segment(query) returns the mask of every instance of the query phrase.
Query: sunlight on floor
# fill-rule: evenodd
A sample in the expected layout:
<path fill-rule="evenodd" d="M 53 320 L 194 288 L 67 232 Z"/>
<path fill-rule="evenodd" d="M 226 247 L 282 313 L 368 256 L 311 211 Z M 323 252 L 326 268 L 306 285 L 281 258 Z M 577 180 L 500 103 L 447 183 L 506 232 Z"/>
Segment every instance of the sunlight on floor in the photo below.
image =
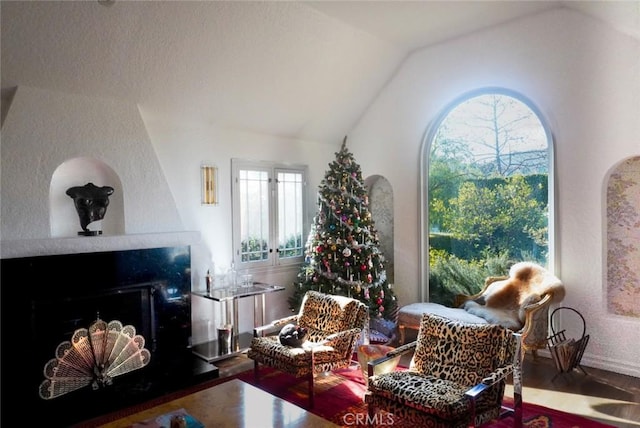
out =
<path fill-rule="evenodd" d="M 640 423 L 636 424 L 629 421 L 629 419 L 622 419 L 597 410 L 598 409 L 627 408 L 640 406 L 638 403 L 599 397 L 541 389 L 526 387 L 523 390 L 523 402 L 535 404 L 595 419 L 619 427 L 622 422 L 627 426 L 636 426 L 640 427 Z M 513 397 L 513 386 L 508 384 L 505 390 L 505 397 Z"/>

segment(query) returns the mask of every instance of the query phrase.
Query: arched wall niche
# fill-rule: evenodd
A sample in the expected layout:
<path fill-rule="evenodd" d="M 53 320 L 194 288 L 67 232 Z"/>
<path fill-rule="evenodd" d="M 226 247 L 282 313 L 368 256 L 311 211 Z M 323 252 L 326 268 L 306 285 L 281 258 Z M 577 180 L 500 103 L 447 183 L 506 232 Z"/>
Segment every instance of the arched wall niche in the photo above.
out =
<path fill-rule="evenodd" d="M 371 213 L 374 224 L 379 236 L 380 248 L 386 261 L 385 267 L 388 283 L 394 284 L 394 224 L 393 201 L 393 190 L 390 183 L 385 177 L 378 175 L 373 175 L 365 179 L 365 185 L 367 189 L 369 197 L 369 209 Z"/>
<path fill-rule="evenodd" d="M 606 192 L 606 266 L 605 297 L 608 312 L 616 315 L 640 318 L 640 156 L 635 156 L 622 161 L 614 166 L 607 181 Z"/>
<path fill-rule="evenodd" d="M 88 229 L 93 230 L 101 230 L 103 235 L 109 235 L 113 236 L 125 234 L 123 191 L 121 180 L 111 167 L 98 159 L 87 157 L 78 157 L 66 161 L 59 165 L 52 175 L 49 192 L 49 210 L 51 237 L 55 238 L 62 237 L 76 237 L 81 229 L 79 218 L 72 198 L 66 194 L 67 189 L 76 186 L 83 186 L 91 182 L 97 186 L 110 186 L 115 190 L 109 198 L 109 204 L 103 219 L 89 224 Z"/>

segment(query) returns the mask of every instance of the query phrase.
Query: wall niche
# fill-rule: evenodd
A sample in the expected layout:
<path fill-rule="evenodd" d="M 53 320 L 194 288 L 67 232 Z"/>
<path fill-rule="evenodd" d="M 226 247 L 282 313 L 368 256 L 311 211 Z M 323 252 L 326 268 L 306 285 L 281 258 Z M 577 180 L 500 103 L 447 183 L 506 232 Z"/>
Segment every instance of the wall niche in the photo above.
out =
<path fill-rule="evenodd" d="M 640 318 L 640 155 L 623 161 L 614 167 L 607 184 L 606 204 L 606 263 L 607 269 L 606 288 L 605 292 L 608 311 L 612 314 Z"/>
<path fill-rule="evenodd" d="M 70 237 L 76 237 L 81 229 L 79 218 L 72 198 L 66 194 L 67 189 L 76 186 L 83 186 L 91 182 L 97 186 L 109 186 L 115 189 L 113 194 L 109 196 L 109 204 L 103 219 L 89 224 L 88 229 L 93 230 L 101 230 L 102 234 L 112 236 L 125 234 L 123 196 L 123 187 L 120 179 L 111 167 L 100 160 L 88 157 L 78 157 L 66 161 L 57 167 L 52 175 L 49 192 L 49 207 L 51 238 Z"/>

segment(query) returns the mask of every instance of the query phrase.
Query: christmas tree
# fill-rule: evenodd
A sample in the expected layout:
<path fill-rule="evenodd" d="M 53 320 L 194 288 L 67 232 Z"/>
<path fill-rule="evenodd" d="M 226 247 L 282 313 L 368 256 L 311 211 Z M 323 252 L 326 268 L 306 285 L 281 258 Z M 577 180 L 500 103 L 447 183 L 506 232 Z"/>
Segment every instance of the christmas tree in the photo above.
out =
<path fill-rule="evenodd" d="M 365 303 L 369 308 L 370 317 L 391 319 L 397 307 L 397 299 L 387 280 L 383 255 L 379 249 L 379 239 L 369 209 L 368 193 L 363 181 L 360 167 L 346 147 L 346 136 L 340 151 L 336 153 L 336 159 L 331 163 L 319 187 L 318 196 L 318 211 L 315 217 L 306 243 L 305 260 L 298 274 L 294 293 L 289 299 L 290 306 L 294 313 L 298 311 L 304 294 L 310 290 L 353 297 Z"/>

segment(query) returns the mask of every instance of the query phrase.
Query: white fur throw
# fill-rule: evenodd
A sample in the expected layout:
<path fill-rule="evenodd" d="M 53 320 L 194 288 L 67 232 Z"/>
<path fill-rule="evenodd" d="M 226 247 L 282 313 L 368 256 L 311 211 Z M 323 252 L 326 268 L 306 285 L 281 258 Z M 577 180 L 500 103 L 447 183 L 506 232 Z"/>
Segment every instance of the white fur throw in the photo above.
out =
<path fill-rule="evenodd" d="M 565 290 L 563 284 L 558 278 L 541 266 L 530 262 L 515 263 L 511 268 L 507 279 L 496 281 L 487 286 L 480 296 L 473 300 L 466 301 L 462 307 L 468 312 L 485 319 L 490 323 L 502 325 L 514 331 L 519 331 L 525 324 L 525 307 L 541 300 L 545 294 L 552 293 L 552 302 L 560 302 L 565 297 Z"/>

